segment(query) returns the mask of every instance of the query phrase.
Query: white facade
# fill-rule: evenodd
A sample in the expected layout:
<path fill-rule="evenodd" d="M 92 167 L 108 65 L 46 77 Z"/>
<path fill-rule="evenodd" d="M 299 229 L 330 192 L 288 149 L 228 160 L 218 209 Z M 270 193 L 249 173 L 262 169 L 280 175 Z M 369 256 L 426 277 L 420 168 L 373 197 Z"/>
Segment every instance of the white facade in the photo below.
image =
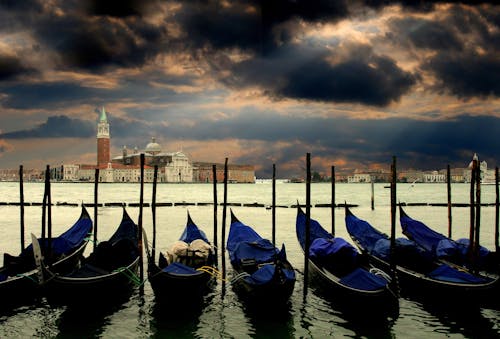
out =
<path fill-rule="evenodd" d="M 424 182 L 429 183 L 433 183 L 437 182 L 442 183 L 446 182 L 446 175 L 438 172 L 439 171 L 431 171 L 433 172 L 428 172 L 424 173 L 423 178 Z"/>
<path fill-rule="evenodd" d="M 351 176 L 348 176 L 348 183 L 367 183 L 371 182 L 371 174 L 357 173 Z"/>

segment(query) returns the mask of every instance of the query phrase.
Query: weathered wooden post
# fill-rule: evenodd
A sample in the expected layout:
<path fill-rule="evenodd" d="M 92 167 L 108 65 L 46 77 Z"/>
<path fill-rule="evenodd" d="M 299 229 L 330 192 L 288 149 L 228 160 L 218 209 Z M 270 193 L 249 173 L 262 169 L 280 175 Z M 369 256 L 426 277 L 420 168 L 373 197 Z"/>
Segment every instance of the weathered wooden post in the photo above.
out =
<path fill-rule="evenodd" d="M 144 181 L 144 173 L 145 157 L 144 153 L 140 153 L 140 190 L 139 211 L 138 226 L 139 230 L 138 239 L 139 260 L 140 270 L 140 281 L 143 282 L 144 278 L 143 255 L 143 245 L 142 241 L 143 237 L 142 238 L 143 226 L 143 215 Z"/>
<path fill-rule="evenodd" d="M 310 237 L 310 215 L 311 193 L 311 164 L 310 153 L 307 153 L 306 156 L 306 220 L 305 231 L 304 268 L 304 299 L 306 296 L 308 287 L 309 267 L 309 259 Z"/>
<path fill-rule="evenodd" d="M 151 254 L 153 262 L 154 260 L 155 262 L 156 255 L 155 251 L 156 247 L 156 201 L 157 183 L 158 169 L 158 165 L 155 165 L 154 168 L 153 184 L 152 195 L 152 226 L 153 230 L 152 249 Z M 147 243 L 146 246 L 148 246 Z"/>
<path fill-rule="evenodd" d="M 227 204 L 227 194 L 228 172 L 228 158 L 225 158 L 224 171 L 224 195 L 223 199 L 222 232 L 222 247 L 221 251 L 222 261 L 222 268 L 223 282 L 225 281 L 226 275 L 225 251 L 225 245 L 226 237 L 225 239 L 226 227 Z M 225 284 L 222 285 L 225 286 Z"/>
<path fill-rule="evenodd" d="M 336 193 L 335 188 L 335 166 L 331 166 L 331 224 L 331 228 L 332 234 L 335 238 L 335 197 Z"/>
<path fill-rule="evenodd" d="M 213 187 L 213 237 L 215 259 L 215 263 L 218 268 L 218 245 L 217 241 L 218 219 L 217 213 L 218 213 L 218 207 L 217 190 L 217 174 L 216 165 L 214 164 L 212 165 Z"/>
<path fill-rule="evenodd" d="M 475 232 L 475 202 L 474 189 L 475 185 L 476 173 L 478 163 L 478 159 L 475 153 L 473 159 L 469 166 L 471 168 L 470 191 L 470 220 L 469 243 L 469 247 L 468 252 L 470 257 L 472 257 L 474 248 Z"/>
<path fill-rule="evenodd" d="M 396 171 L 396 158 L 394 155 L 391 168 L 391 227 L 390 252 L 390 256 L 391 260 L 390 263 L 391 273 L 394 279 L 396 275 L 395 251 L 396 217 L 396 185 L 397 178 Z"/>
<path fill-rule="evenodd" d="M 473 266 L 476 271 L 477 269 L 477 262 L 479 258 L 480 240 L 480 229 L 481 207 L 481 170 L 478 162 L 476 170 L 476 204 L 475 225 L 475 229 L 474 236 L 475 234 L 474 245 L 473 262 Z"/>
<path fill-rule="evenodd" d="M 272 185 L 272 243 L 274 247 L 276 242 L 275 236 L 276 234 L 276 166 L 277 165 L 273 164 Z"/>
<path fill-rule="evenodd" d="M 448 237 L 452 239 L 452 211 L 451 190 L 451 175 L 450 166 L 448 163 L 447 168 L 447 199 L 448 219 Z"/>
<path fill-rule="evenodd" d="M 20 165 L 19 172 L 19 180 L 20 186 L 19 184 L 20 196 L 20 230 L 21 240 L 20 238 L 21 246 L 21 252 L 25 249 L 24 245 L 25 241 L 24 236 L 25 231 L 24 212 L 24 198 L 23 177 L 23 165 Z"/>
<path fill-rule="evenodd" d="M 497 261 L 499 261 L 500 259 L 499 255 L 500 257 L 499 249 L 500 251 L 499 236 L 499 210 L 500 206 L 499 195 L 499 174 L 498 165 L 495 169 L 495 190 L 496 194 L 495 213 L 495 233 L 494 231 L 495 237 L 495 249 L 497 257 Z"/>
<path fill-rule="evenodd" d="M 374 200 L 374 179 L 372 175 L 370 175 L 371 189 L 371 210 L 374 210 L 375 205 Z"/>
<path fill-rule="evenodd" d="M 99 169 L 97 166 L 95 170 L 94 187 L 94 224 L 93 245 L 93 250 L 95 251 L 97 246 L 98 220 L 98 191 L 99 173 Z"/>

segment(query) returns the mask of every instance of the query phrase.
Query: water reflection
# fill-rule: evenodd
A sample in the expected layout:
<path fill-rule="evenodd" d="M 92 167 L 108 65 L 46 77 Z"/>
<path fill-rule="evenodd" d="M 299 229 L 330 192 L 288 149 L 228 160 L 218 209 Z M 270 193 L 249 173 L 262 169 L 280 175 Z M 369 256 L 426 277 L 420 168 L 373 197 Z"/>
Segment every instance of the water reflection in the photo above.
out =
<path fill-rule="evenodd" d="M 58 334 L 56 338 L 68 338 L 83 337 L 88 338 L 101 336 L 109 325 L 112 317 L 118 311 L 127 307 L 128 298 L 114 299 L 113 302 L 94 300 L 93 302 L 79 303 L 74 303 L 64 306 L 60 303 L 51 302 L 52 309 L 59 309 L 63 310 L 57 321 Z"/>

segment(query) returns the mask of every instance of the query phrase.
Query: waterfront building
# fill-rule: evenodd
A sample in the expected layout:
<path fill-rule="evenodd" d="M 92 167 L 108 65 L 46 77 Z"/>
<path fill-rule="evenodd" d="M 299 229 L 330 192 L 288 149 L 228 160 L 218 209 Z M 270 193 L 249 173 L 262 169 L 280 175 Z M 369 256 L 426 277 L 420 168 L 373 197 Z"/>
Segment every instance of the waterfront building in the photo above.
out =
<path fill-rule="evenodd" d="M 140 158 L 143 153 L 145 158 L 144 182 L 153 182 L 154 172 L 154 165 L 158 166 L 158 182 L 180 183 L 201 182 L 212 182 L 212 163 L 197 163 L 193 165 L 187 154 L 181 151 L 173 152 L 164 152 L 153 136 L 142 151 L 135 147 L 130 150 L 125 145 L 122 149 L 121 155 L 110 158 L 110 125 L 107 119 L 107 114 L 103 106 L 100 112 L 97 127 L 97 158 L 96 165 L 84 164 L 64 164 L 51 170 L 52 179 L 66 181 L 94 181 L 96 168 L 99 168 L 99 182 L 140 182 Z M 255 175 L 253 166 L 231 164 L 228 168 L 229 182 L 236 182 L 255 183 Z M 217 163 L 217 180 L 222 183 L 224 175 L 223 165 Z M 211 171 L 206 175 L 208 167 Z"/>

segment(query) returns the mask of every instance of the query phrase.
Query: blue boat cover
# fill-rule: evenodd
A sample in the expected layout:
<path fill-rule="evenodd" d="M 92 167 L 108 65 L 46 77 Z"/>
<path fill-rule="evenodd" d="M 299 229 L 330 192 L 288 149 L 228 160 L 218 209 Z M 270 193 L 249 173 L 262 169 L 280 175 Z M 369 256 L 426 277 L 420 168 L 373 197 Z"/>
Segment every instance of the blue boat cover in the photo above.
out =
<path fill-rule="evenodd" d="M 194 240 L 201 239 L 207 243 L 210 243 L 206 236 L 206 234 L 201 230 L 197 227 L 197 225 L 191 222 L 188 222 L 179 240 L 183 241 L 189 244 L 190 243 L 194 241 Z"/>
<path fill-rule="evenodd" d="M 450 257 L 460 257 L 464 259 L 468 250 L 468 239 L 457 241 L 452 240 L 445 236 L 431 229 L 423 223 L 417 220 L 415 220 L 405 215 L 400 216 L 400 221 L 403 231 L 403 233 L 413 240 L 418 244 L 435 255 L 437 258 Z M 483 258 L 489 254 L 489 250 L 481 246 L 480 253 L 480 257 Z"/>
<path fill-rule="evenodd" d="M 112 244 L 117 242 L 122 239 L 128 239 L 132 240 L 137 245 L 138 237 L 138 227 L 131 218 L 130 218 L 125 209 L 123 209 L 123 213 L 122 220 L 120 224 L 115 232 L 108 241 Z"/>
<path fill-rule="evenodd" d="M 310 242 L 312 243 L 316 238 L 332 239 L 334 238 L 332 234 L 328 232 L 315 220 L 311 218 L 310 221 Z M 302 212 L 297 213 L 296 224 L 296 231 L 298 239 L 300 244 L 303 249 L 305 248 L 305 241 L 306 215 Z"/>
<path fill-rule="evenodd" d="M 230 229 L 227 241 L 227 249 L 229 253 L 231 262 L 237 264 L 243 259 L 254 259 L 257 263 L 261 263 L 273 261 L 279 250 L 268 240 L 263 238 L 250 227 L 238 221 L 231 223 Z"/>
<path fill-rule="evenodd" d="M 388 282 L 381 277 L 360 268 L 357 268 L 349 274 L 340 279 L 340 283 L 346 286 L 362 290 L 371 291 L 380 289 L 385 288 Z"/>
<path fill-rule="evenodd" d="M 462 246 L 462 251 L 465 249 L 467 251 L 470 245 L 470 240 L 467 238 L 462 238 L 455 241 Z M 480 246 L 479 251 L 479 256 L 480 258 L 484 258 L 488 256 L 490 253 L 490 251 L 486 248 L 482 246 Z M 464 251 L 463 255 L 465 255 L 468 253 Z"/>
<path fill-rule="evenodd" d="M 387 240 L 389 239 L 387 235 L 379 231 L 372 226 L 367 222 L 358 218 L 352 214 L 348 214 L 345 218 L 346 227 L 348 232 L 354 239 L 360 243 L 361 247 L 369 253 L 373 254 L 376 244 L 380 241 L 379 247 L 382 248 L 386 242 L 381 240 Z"/>
<path fill-rule="evenodd" d="M 429 274 L 429 277 L 439 280 L 460 283 L 464 283 L 468 284 L 473 283 L 483 283 L 488 281 L 483 278 L 473 275 L 463 271 L 460 271 L 446 264 L 443 264 Z"/>
<path fill-rule="evenodd" d="M 164 272 L 176 274 L 180 274 L 189 275 L 198 274 L 199 272 L 191 267 L 188 266 L 178 262 L 173 262 L 173 263 L 164 268 L 163 271 Z"/>
<path fill-rule="evenodd" d="M 251 275 L 245 277 L 244 279 L 247 283 L 257 285 L 264 285 L 272 280 L 276 270 L 276 265 L 264 265 L 261 267 Z M 285 276 L 285 279 L 290 281 L 295 279 L 295 271 L 287 269 L 281 269 Z"/>
<path fill-rule="evenodd" d="M 261 239 L 251 242 L 247 241 L 243 241 L 237 244 L 233 251 L 229 251 L 230 257 L 231 262 L 235 263 L 239 263 L 243 259 L 247 259 L 251 258 L 255 260 L 257 264 L 274 261 L 276 254 L 278 254 L 278 250 L 274 247 L 270 241 L 266 239 Z"/>
<path fill-rule="evenodd" d="M 358 255 L 357 249 L 345 240 L 337 237 L 332 239 L 318 238 L 314 239 L 310 247 L 309 252 L 311 258 L 322 258 L 331 257 L 337 254 L 342 253 L 342 260 L 348 260 L 354 258 Z"/>
<path fill-rule="evenodd" d="M 78 219 L 74 225 L 66 231 L 57 237 L 51 239 L 51 246 L 54 255 L 58 256 L 68 254 L 70 253 L 83 242 L 86 237 L 88 237 L 92 230 L 92 220 L 86 216 Z M 42 238 L 38 240 L 43 253 L 48 247 L 48 238 Z M 32 244 L 26 247 L 21 255 L 33 256 Z"/>

